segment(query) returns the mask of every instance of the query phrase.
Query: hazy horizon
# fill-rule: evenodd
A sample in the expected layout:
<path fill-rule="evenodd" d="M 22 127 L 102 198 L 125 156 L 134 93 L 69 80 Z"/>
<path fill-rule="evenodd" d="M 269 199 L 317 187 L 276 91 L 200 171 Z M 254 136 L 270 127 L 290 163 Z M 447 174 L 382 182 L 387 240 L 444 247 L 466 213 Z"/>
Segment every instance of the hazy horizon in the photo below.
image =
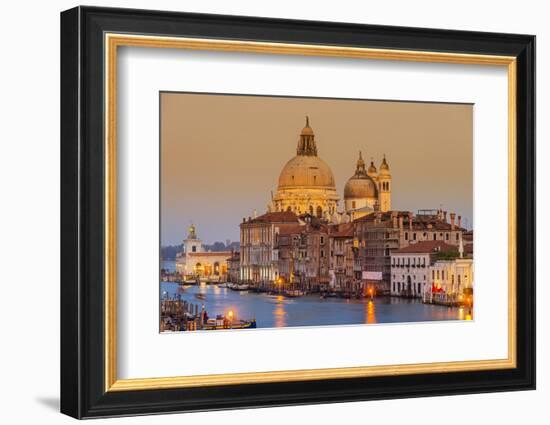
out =
<path fill-rule="evenodd" d="M 392 209 L 416 211 L 420 209 L 442 209 L 462 215 L 463 225 L 472 228 L 473 206 L 473 105 L 384 101 L 174 93 L 161 93 L 161 246 L 177 245 L 186 237 L 188 225 L 195 223 L 199 237 L 207 244 L 239 240 L 239 225 L 244 217 L 263 214 L 277 186 L 280 170 L 295 154 L 297 142 L 307 114 L 316 139 L 318 154 L 332 169 L 340 198 L 339 209 L 343 209 L 343 186 L 354 173 L 359 150 L 368 166 L 372 156 L 378 169 L 385 152 L 392 177 Z"/>

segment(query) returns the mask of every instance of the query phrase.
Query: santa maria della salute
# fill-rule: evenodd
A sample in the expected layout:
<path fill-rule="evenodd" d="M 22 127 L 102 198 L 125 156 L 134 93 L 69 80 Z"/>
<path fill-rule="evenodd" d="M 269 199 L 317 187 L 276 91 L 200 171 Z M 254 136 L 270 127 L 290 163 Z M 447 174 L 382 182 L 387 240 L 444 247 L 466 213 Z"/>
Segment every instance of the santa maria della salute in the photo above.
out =
<path fill-rule="evenodd" d="M 408 122 L 406 132 L 402 127 L 387 132 L 387 126 L 401 121 L 393 113 L 383 126 L 351 120 L 361 116 L 373 120 L 369 115 L 319 113 L 319 119 L 334 120 L 318 140 L 308 116 L 300 132 L 300 116 L 282 109 L 280 124 L 297 129 L 285 134 L 285 143 L 277 155 L 262 155 L 263 146 L 256 143 L 232 121 L 224 124 L 224 138 L 231 140 L 230 127 L 243 140 L 232 154 L 250 155 L 250 148 L 265 165 L 250 168 L 250 174 L 242 173 L 234 176 L 233 184 L 224 185 L 231 193 L 212 187 L 221 202 L 232 199 L 232 187 L 241 187 L 250 179 L 257 179 L 252 192 L 239 194 L 238 206 L 213 215 L 205 204 L 199 226 L 191 225 L 173 260 L 163 261 L 162 278 L 161 331 L 299 326 L 407 321 L 473 319 L 474 292 L 473 231 L 461 215 L 443 208 L 443 204 L 457 205 L 469 215 L 469 209 L 456 202 L 456 188 L 467 183 L 463 171 L 448 172 L 452 167 L 435 172 L 426 165 L 426 161 L 437 161 L 445 150 L 432 148 L 430 160 L 418 152 L 418 140 L 431 140 L 434 146 L 441 141 L 442 129 Z M 372 144 L 365 149 L 357 138 L 334 140 L 323 140 L 340 136 L 339 128 L 370 133 Z M 392 194 L 405 193 L 416 208 L 395 209 L 395 205 L 404 203 L 405 199 L 392 199 Z M 277 143 L 282 136 L 273 126 L 265 142 Z M 403 108 L 404 112 L 420 106 L 390 103 L 383 108 Z M 187 180 L 174 180 L 174 188 L 195 182 L 193 174 Z M 445 182 L 449 190 L 432 189 L 435 178 Z M 238 241 L 212 242 L 226 238 L 228 234 L 239 235 Z M 391 162 L 401 170 L 392 177 Z M 203 199 L 195 196 L 192 204 L 200 206 Z M 174 200 L 185 199 L 186 192 L 182 190 Z M 449 132 L 454 128 L 451 120 L 444 127 Z M 189 212 L 181 210 L 186 219 L 192 219 Z M 401 176 L 416 173 L 404 182 Z M 416 146 L 410 138 L 413 133 L 417 136 Z M 363 103 L 352 103 L 350 107 L 362 107 Z M 298 134 L 295 143 L 291 134 Z M 232 163 L 229 153 L 226 162 Z M 269 173 L 257 174 L 260 169 Z M 273 118 L 259 115 L 265 120 Z"/>
<path fill-rule="evenodd" d="M 295 156 L 287 162 L 280 173 L 277 190 L 268 207 L 268 212 L 293 212 L 298 215 L 307 214 L 334 223 L 348 222 L 375 211 L 385 212 L 391 210 L 391 176 L 388 164 L 385 157 L 382 161 L 379 173 L 372 159 L 368 170 L 360 152 L 355 172 L 348 180 L 344 189 L 344 210 L 338 211 L 338 203 L 340 198 L 336 190 L 335 180 L 329 165 L 319 157 L 314 132 L 310 125 L 308 116 L 306 118 L 306 124 L 301 132 Z"/>

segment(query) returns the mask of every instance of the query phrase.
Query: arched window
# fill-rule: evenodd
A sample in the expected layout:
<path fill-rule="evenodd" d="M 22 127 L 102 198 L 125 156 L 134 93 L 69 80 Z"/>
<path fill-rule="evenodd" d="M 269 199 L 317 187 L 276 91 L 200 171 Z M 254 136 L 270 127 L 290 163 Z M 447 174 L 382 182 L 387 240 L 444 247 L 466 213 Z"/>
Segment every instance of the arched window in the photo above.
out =
<path fill-rule="evenodd" d="M 390 191 L 390 184 L 391 183 L 387 182 L 387 190 Z"/>
<path fill-rule="evenodd" d="M 321 218 L 319 217 L 322 217 L 322 210 L 321 206 L 318 206 L 316 210 L 317 216 L 317 217 Z"/>
<path fill-rule="evenodd" d="M 287 209 L 288 212 L 291 212 L 292 210 L 291 206 L 288 206 Z"/>
<path fill-rule="evenodd" d="M 356 201 L 352 201 L 352 208 L 355 209 L 356 207 Z"/>
<path fill-rule="evenodd" d="M 313 215 L 313 206 L 310 205 L 309 207 L 309 211 L 310 215 Z"/>

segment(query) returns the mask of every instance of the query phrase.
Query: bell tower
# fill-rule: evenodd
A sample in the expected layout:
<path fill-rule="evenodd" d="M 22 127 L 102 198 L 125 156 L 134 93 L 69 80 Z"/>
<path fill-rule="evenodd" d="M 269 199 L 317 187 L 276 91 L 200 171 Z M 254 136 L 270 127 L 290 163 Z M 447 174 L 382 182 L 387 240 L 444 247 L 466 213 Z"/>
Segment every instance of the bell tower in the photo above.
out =
<path fill-rule="evenodd" d="M 192 225 L 188 229 L 188 235 L 186 239 L 184 239 L 183 243 L 184 253 L 187 254 L 198 252 L 203 252 L 202 241 L 197 237 L 196 232 L 196 228 L 194 224 L 190 224 Z"/>
<path fill-rule="evenodd" d="M 388 163 L 387 164 L 385 153 L 382 162 L 379 168 L 378 180 L 379 208 L 381 212 L 385 212 L 391 210 L 391 194 L 392 186 L 390 170 Z"/>

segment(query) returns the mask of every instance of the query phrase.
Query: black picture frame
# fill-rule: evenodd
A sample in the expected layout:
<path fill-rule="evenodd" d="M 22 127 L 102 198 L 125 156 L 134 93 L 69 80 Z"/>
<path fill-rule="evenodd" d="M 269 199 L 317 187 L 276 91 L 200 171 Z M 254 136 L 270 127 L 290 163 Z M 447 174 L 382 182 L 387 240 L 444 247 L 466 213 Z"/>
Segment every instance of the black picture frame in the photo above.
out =
<path fill-rule="evenodd" d="M 80 418 L 305 404 L 535 389 L 535 37 L 530 35 L 473 32 L 276 19 L 89 7 L 77 7 L 61 13 L 61 413 Z M 104 32 L 131 33 L 287 43 L 296 43 L 441 52 L 515 56 L 517 60 L 517 285 L 517 367 L 512 369 L 288 382 L 132 391 L 105 392 L 104 296 L 104 156 Z"/>

